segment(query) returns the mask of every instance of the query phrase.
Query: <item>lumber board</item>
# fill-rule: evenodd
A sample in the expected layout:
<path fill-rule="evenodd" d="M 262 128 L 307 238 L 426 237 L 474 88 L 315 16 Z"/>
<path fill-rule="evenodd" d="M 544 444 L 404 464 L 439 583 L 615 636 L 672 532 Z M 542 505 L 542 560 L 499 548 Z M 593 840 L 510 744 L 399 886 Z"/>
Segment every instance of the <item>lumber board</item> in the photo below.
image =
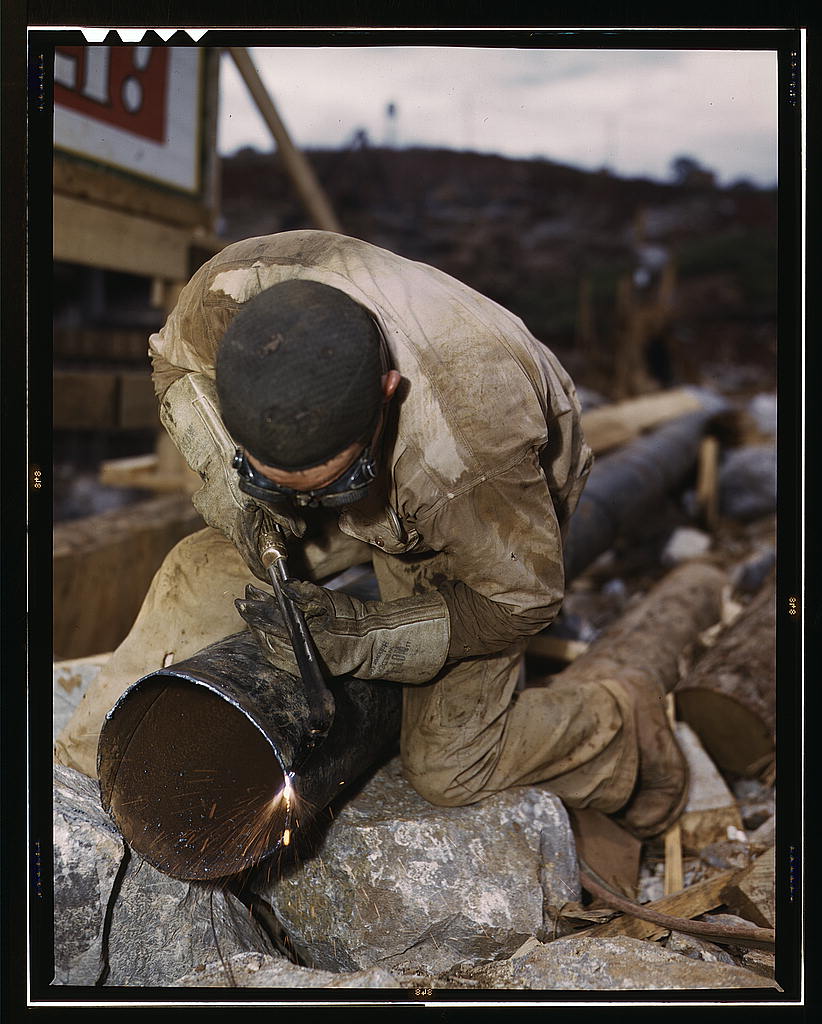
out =
<path fill-rule="evenodd" d="M 673 916 L 691 919 L 718 907 L 724 903 L 722 892 L 738 873 L 738 869 L 729 869 L 680 891 L 643 905 L 647 909 Z M 654 940 L 663 936 L 668 930 L 655 923 L 624 915 L 603 924 L 575 933 L 576 936 L 599 937 L 627 936 L 636 938 Z"/>
<path fill-rule="evenodd" d="M 718 520 L 718 484 L 719 442 L 717 438 L 709 435 L 702 439 L 698 455 L 696 497 L 698 512 L 702 522 L 708 530 L 715 530 Z"/>
<path fill-rule="evenodd" d="M 55 656 L 62 659 L 77 658 L 114 649 L 126 635 L 134 620 L 153 576 L 170 548 L 186 535 L 203 526 L 202 520 L 186 496 L 169 494 L 98 515 L 57 524 L 53 532 L 53 641 Z"/>
<path fill-rule="evenodd" d="M 149 329 L 106 329 L 83 327 L 55 327 L 53 331 L 53 355 L 55 359 L 74 359 L 118 361 L 147 363 Z"/>
<path fill-rule="evenodd" d="M 772 847 L 753 862 L 749 867 L 744 869 L 724 888 L 722 893 L 723 901 L 733 912 L 761 927 L 775 928 L 775 889 L 774 885 L 775 867 L 774 849 Z"/>
<path fill-rule="evenodd" d="M 149 371 L 143 370 L 55 370 L 53 377 L 53 429 L 128 430 L 161 428 L 155 396 Z"/>
<path fill-rule="evenodd" d="M 155 452 L 149 454 L 105 461 L 100 466 L 99 477 L 100 483 L 108 486 L 145 489 L 161 493 L 181 491 L 191 494 L 202 484 L 200 476 L 184 465 L 177 471 L 163 471 L 160 467 L 158 456 Z"/>
<path fill-rule="evenodd" d="M 213 213 L 204 202 L 180 192 L 173 192 L 167 188 L 149 186 L 108 170 L 55 153 L 53 168 L 53 192 L 115 208 L 147 218 L 181 226 L 211 228 Z"/>
<path fill-rule="evenodd" d="M 527 647 L 528 654 L 538 657 L 570 663 L 585 652 L 589 646 L 587 642 L 577 641 L 562 637 L 554 636 L 549 632 L 534 635 L 528 640 Z"/>
<path fill-rule="evenodd" d="M 685 389 L 669 389 L 663 391 L 599 407 L 582 414 L 581 420 L 583 432 L 589 445 L 596 455 L 626 443 L 651 427 L 694 411 L 698 411 L 702 407 L 698 397 Z"/>
<path fill-rule="evenodd" d="M 190 269 L 191 229 L 169 225 L 62 194 L 55 194 L 53 198 L 54 212 L 53 256 L 55 260 L 154 277 L 175 280 L 188 278 Z"/>
<path fill-rule="evenodd" d="M 118 375 L 109 371 L 55 371 L 53 379 L 53 429 L 112 429 L 117 423 L 118 394 Z"/>

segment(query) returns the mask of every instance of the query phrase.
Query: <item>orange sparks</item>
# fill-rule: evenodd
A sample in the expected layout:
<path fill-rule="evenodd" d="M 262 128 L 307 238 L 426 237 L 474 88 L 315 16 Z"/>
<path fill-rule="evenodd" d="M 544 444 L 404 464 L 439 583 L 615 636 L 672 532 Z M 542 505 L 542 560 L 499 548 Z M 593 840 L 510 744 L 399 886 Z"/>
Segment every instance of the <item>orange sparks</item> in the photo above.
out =
<path fill-rule="evenodd" d="M 215 811 L 217 806 L 216 801 L 215 801 L 212 805 L 208 816 L 211 820 L 214 816 Z"/>
<path fill-rule="evenodd" d="M 288 846 L 290 842 L 291 836 L 291 830 L 286 828 L 283 834 L 283 845 Z"/>

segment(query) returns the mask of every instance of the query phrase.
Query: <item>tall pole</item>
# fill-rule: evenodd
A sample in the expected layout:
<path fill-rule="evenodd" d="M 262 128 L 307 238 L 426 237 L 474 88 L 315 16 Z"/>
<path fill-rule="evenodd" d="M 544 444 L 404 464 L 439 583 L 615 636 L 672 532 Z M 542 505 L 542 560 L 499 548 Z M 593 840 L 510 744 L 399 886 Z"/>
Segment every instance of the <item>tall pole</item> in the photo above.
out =
<path fill-rule="evenodd" d="M 288 173 L 292 179 L 309 214 L 318 228 L 339 233 L 342 229 L 326 195 L 305 156 L 292 142 L 271 98 L 252 61 L 247 49 L 242 47 L 227 47 L 229 52 L 261 114 L 273 136 Z"/>

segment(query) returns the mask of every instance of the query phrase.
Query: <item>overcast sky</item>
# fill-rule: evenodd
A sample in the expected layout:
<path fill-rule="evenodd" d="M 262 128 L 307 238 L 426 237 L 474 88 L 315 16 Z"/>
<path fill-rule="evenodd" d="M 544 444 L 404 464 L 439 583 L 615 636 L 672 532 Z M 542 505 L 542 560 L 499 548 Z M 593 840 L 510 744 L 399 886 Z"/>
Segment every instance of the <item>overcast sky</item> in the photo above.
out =
<path fill-rule="evenodd" d="M 440 146 L 525 158 L 537 156 L 587 169 L 609 168 L 617 174 L 669 180 L 671 159 L 684 153 L 716 172 L 723 185 L 744 177 L 760 185 L 775 184 L 777 173 L 776 55 L 773 51 L 643 50 L 536 50 L 505 48 L 400 47 L 315 47 L 251 48 L 251 54 L 295 143 L 304 147 L 340 147 L 349 143 L 357 130 L 364 129 L 373 144 Z M 272 149 L 271 138 L 230 58 L 222 58 L 219 151 L 228 154 L 244 146 Z M 389 103 L 396 105 L 393 120 L 386 115 Z"/>

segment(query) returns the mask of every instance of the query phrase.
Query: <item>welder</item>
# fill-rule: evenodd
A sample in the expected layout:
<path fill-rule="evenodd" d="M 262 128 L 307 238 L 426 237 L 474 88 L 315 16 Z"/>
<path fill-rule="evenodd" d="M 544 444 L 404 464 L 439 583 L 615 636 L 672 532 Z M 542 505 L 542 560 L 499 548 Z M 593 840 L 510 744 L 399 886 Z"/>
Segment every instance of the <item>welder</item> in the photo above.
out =
<path fill-rule="evenodd" d="M 273 594 L 255 585 L 269 580 L 258 545 L 266 515 L 272 517 L 287 538 L 292 574 L 288 596 L 301 610 L 327 673 L 404 684 L 400 757 L 408 780 L 423 797 L 438 805 L 466 805 L 515 785 L 545 783 L 570 806 L 601 809 L 642 839 L 662 832 L 681 812 L 687 788 L 687 770 L 665 717 L 663 695 L 610 679 L 572 688 L 558 676 L 545 685 L 518 687 L 527 639 L 553 622 L 564 598 L 563 535 L 592 465 L 573 382 L 554 355 L 509 311 L 442 272 L 356 239 L 324 231 L 298 230 L 234 242 L 204 264 L 187 284 L 163 328 L 149 339 L 154 381 L 164 427 L 203 483 L 192 500 L 208 526 L 177 543 L 158 570 L 130 634 L 112 655 L 57 741 L 56 759 L 93 777 L 102 718 L 135 679 L 249 626 L 272 665 L 297 673 L 293 649 Z M 381 599 L 367 602 L 321 584 L 345 568 L 371 561 Z"/>

